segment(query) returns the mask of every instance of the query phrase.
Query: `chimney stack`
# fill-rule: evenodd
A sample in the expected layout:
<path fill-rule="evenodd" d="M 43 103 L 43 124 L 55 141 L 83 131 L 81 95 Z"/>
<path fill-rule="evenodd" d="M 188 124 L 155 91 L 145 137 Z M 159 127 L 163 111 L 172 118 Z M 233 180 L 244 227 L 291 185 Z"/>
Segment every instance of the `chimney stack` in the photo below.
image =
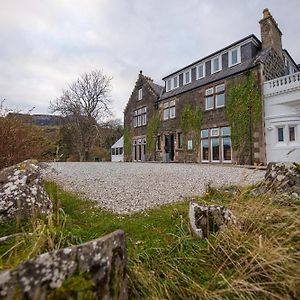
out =
<path fill-rule="evenodd" d="M 282 53 L 282 43 L 281 39 L 282 33 L 278 27 L 278 25 L 268 9 L 269 8 L 265 8 L 263 11 L 263 18 L 259 21 L 261 29 L 262 49 L 273 48 L 281 58 L 283 58 Z"/>

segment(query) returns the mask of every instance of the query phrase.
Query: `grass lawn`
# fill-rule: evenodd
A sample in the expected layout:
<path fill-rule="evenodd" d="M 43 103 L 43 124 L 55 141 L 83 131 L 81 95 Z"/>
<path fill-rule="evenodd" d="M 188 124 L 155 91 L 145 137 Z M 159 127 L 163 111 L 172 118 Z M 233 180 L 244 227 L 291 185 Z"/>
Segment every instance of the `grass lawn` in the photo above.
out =
<path fill-rule="evenodd" d="M 45 186 L 55 205 L 55 214 L 47 220 L 37 219 L 14 222 L 0 226 L 0 236 L 18 232 L 33 232 L 33 236 L 25 233 L 21 237 L 0 244 L 0 269 L 11 268 L 28 258 L 33 257 L 43 252 L 94 239 L 118 229 L 123 229 L 126 235 L 129 263 L 128 277 L 131 299 L 296 299 L 300 297 L 300 209 L 296 204 L 289 207 L 274 205 L 269 196 L 252 197 L 247 189 L 230 189 L 219 191 L 211 189 L 206 197 L 193 199 L 198 203 L 215 204 L 222 204 L 232 209 L 242 224 L 242 229 L 232 228 L 208 239 L 199 240 L 192 236 L 189 228 L 187 215 L 189 199 L 181 203 L 165 206 L 142 213 L 126 216 L 121 216 L 101 210 L 94 202 L 82 199 L 61 190 L 54 183 L 46 182 Z"/>

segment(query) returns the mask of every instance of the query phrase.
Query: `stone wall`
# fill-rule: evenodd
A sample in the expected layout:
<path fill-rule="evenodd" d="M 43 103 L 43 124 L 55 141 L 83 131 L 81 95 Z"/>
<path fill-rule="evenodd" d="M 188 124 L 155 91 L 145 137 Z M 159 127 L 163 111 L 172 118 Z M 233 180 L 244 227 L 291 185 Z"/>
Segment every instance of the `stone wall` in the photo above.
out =
<path fill-rule="evenodd" d="M 88 299 L 127 299 L 127 281 L 126 277 L 127 265 L 127 257 L 125 243 L 125 236 L 123 231 L 119 230 L 96 240 L 77 246 L 70 247 L 56 251 L 43 254 L 33 259 L 24 262 L 15 269 L 0 273 L 0 299 L 34 299 L 38 300 L 49 299 L 82 299 L 82 296 L 90 295 Z M 72 279 L 76 284 L 71 285 Z"/>

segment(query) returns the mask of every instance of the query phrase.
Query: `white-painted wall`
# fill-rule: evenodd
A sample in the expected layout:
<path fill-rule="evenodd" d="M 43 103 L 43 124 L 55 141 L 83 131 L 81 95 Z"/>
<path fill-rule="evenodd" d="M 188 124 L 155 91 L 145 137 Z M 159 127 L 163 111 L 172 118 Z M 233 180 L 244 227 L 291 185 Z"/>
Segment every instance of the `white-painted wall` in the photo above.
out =
<path fill-rule="evenodd" d="M 267 162 L 300 162 L 300 72 L 265 82 L 264 87 L 265 126 L 266 148 Z M 295 141 L 289 141 L 289 126 L 295 126 Z M 279 143 L 278 139 L 278 127 L 284 127 L 284 141 Z"/>
<path fill-rule="evenodd" d="M 123 136 L 111 147 L 111 161 L 114 162 L 123 162 L 124 160 L 124 147 Z M 113 148 L 115 152 L 117 148 L 118 149 L 120 149 L 121 148 L 122 150 L 122 154 L 114 155 L 112 154 L 113 152 Z"/>

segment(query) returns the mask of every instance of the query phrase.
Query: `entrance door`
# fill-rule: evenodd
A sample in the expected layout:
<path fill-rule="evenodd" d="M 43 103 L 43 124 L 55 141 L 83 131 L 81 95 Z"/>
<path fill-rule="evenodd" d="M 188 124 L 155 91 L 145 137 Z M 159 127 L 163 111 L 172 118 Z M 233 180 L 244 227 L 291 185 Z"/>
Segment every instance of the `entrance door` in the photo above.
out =
<path fill-rule="evenodd" d="M 168 134 L 170 135 L 165 135 L 165 146 L 166 160 L 169 161 L 173 161 L 174 159 L 174 134 Z"/>

